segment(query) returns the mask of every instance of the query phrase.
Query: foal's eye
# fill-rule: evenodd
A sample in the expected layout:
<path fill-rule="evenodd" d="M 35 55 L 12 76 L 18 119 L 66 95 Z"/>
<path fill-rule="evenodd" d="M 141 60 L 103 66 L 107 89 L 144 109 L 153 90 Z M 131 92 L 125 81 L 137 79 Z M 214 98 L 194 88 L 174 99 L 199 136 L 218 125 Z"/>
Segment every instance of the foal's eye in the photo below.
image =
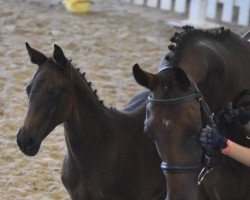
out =
<path fill-rule="evenodd" d="M 61 97 L 62 91 L 60 90 L 50 90 L 49 93 L 49 98 L 54 101 L 58 101 Z"/>
<path fill-rule="evenodd" d="M 29 96 L 31 89 L 31 85 L 28 85 L 26 88 L 26 94 Z"/>

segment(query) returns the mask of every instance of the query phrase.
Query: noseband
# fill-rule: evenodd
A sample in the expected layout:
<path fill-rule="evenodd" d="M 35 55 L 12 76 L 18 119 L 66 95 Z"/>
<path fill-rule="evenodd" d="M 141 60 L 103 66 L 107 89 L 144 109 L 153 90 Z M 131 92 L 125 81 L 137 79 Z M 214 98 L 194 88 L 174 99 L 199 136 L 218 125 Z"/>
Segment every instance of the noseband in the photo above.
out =
<path fill-rule="evenodd" d="M 194 84 L 196 90 L 192 93 L 186 96 L 176 98 L 166 99 L 159 99 L 153 98 L 150 94 L 148 97 L 148 102 L 155 103 L 153 104 L 168 105 L 179 104 L 189 102 L 195 100 L 199 101 L 201 108 L 201 109 L 204 113 L 207 119 L 210 126 L 215 127 L 216 125 L 213 118 L 213 114 L 210 110 L 208 105 L 205 101 L 203 96 L 198 88 L 196 84 Z M 162 162 L 161 164 L 161 168 L 164 172 L 171 173 L 193 173 L 201 170 L 201 171 L 198 177 L 198 184 L 200 184 L 203 179 L 204 179 L 205 175 L 209 173 L 212 169 L 212 166 L 210 157 L 210 153 L 205 152 L 204 156 L 202 157 L 206 160 L 203 162 L 205 166 L 202 170 L 202 166 L 201 163 L 197 164 L 189 165 L 177 165 L 171 164 L 167 162 Z"/>

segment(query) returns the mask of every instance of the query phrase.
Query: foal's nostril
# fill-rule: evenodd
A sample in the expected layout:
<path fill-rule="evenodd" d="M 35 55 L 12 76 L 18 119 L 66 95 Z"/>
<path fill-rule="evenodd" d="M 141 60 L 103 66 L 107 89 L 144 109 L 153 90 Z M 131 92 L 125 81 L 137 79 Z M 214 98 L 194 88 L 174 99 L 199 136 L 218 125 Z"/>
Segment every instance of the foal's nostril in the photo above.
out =
<path fill-rule="evenodd" d="M 20 148 L 24 148 L 23 147 L 21 140 L 22 141 L 21 135 L 22 129 L 21 127 L 17 135 L 17 140 L 16 138 L 17 143 Z"/>
<path fill-rule="evenodd" d="M 29 147 L 33 145 L 33 141 L 35 141 L 31 138 L 28 138 L 27 143 L 27 147 Z"/>
<path fill-rule="evenodd" d="M 33 143 L 34 145 L 34 139 L 33 139 L 30 137 L 28 136 L 27 138 L 27 134 L 25 130 L 26 129 L 21 128 L 18 133 L 17 136 L 17 143 L 21 150 L 28 150 L 32 149 Z"/>
<path fill-rule="evenodd" d="M 25 129 L 23 126 L 19 131 L 17 135 L 17 143 L 20 149 L 25 155 L 32 156 L 36 155 L 39 149 L 40 146 L 41 145 L 36 143 L 36 138 L 34 138 L 29 130 L 30 129 Z"/>
<path fill-rule="evenodd" d="M 19 136 L 22 130 L 22 128 L 20 128 L 18 132 L 17 137 Z"/>

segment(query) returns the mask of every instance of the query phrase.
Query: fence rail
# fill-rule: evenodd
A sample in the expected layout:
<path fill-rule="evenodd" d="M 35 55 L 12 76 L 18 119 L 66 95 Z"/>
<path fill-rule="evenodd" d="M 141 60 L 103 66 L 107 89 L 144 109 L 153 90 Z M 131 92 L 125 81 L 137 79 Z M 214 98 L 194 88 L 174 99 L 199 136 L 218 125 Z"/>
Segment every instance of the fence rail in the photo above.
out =
<path fill-rule="evenodd" d="M 239 25 L 244 26 L 249 26 L 250 0 L 125 0 L 134 3 L 134 4 L 147 6 L 150 7 L 157 8 L 168 11 L 172 10 L 178 13 L 188 13 L 189 17 L 188 21 L 199 24 L 203 19 L 203 23 L 208 19 L 212 20 L 219 17 L 220 18 L 222 22 L 232 23 L 235 22 Z M 218 12 L 220 10 L 221 14 L 218 17 Z"/>

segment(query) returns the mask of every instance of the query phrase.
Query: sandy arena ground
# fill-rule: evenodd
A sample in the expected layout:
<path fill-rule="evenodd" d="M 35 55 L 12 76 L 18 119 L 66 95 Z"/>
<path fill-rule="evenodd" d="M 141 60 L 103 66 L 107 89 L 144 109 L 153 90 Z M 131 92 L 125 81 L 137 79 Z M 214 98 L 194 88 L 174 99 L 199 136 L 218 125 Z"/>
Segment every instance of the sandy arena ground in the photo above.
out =
<path fill-rule="evenodd" d="M 43 142 L 39 153 L 34 157 L 28 157 L 21 153 L 16 144 L 16 135 L 21 125 L 27 109 L 27 98 L 25 92 L 25 86 L 36 70 L 36 66 L 31 64 L 24 45 L 26 41 L 32 46 L 50 56 L 53 51 L 53 44 L 55 43 L 61 46 L 68 57 L 73 59 L 74 65 L 87 73 L 87 78 L 94 83 L 94 88 L 98 89 L 98 94 L 107 106 L 112 106 L 122 109 L 126 103 L 134 94 L 143 89 L 135 83 L 131 71 L 133 64 L 137 62 L 145 69 L 156 72 L 159 61 L 169 44 L 169 38 L 177 30 L 166 25 L 167 20 L 186 17 L 172 12 L 166 12 L 155 9 L 137 6 L 120 0 L 96 0 L 88 14 L 78 15 L 67 12 L 62 4 L 58 4 L 59 0 L 0 0 L 0 105 L 0 200 L 30 200 L 45 199 L 54 200 L 58 199 L 69 200 L 69 197 L 60 180 L 60 172 L 66 149 L 62 126 L 57 127 Z M 225 25 L 226 28 L 230 28 L 238 34 L 244 33 L 248 28 L 235 25 Z"/>

